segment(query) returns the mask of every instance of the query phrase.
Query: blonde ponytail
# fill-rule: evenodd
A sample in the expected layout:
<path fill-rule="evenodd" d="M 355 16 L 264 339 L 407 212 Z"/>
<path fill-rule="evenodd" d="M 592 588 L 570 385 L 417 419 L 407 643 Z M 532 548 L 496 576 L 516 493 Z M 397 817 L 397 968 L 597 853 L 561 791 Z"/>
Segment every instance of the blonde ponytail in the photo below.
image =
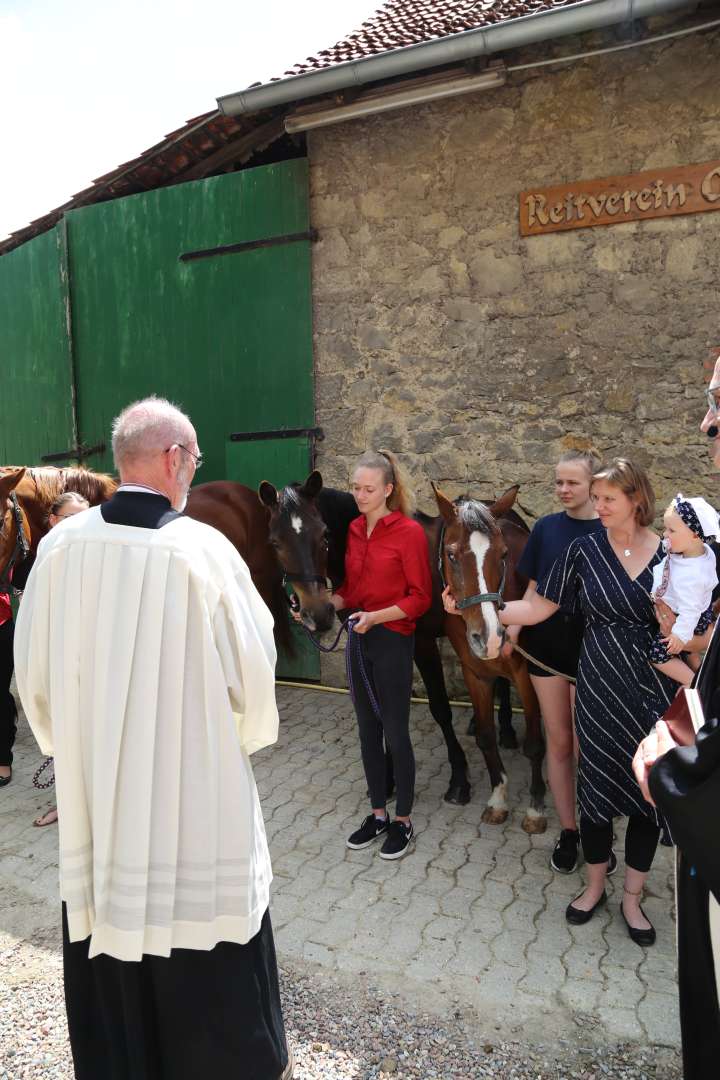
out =
<path fill-rule="evenodd" d="M 393 489 L 387 500 L 389 510 L 397 510 L 407 516 L 411 516 L 414 506 L 414 496 L 406 472 L 393 452 L 385 449 L 378 451 L 367 451 L 356 461 L 353 472 L 359 468 L 377 469 L 382 472 L 384 484 L 392 484 Z"/>

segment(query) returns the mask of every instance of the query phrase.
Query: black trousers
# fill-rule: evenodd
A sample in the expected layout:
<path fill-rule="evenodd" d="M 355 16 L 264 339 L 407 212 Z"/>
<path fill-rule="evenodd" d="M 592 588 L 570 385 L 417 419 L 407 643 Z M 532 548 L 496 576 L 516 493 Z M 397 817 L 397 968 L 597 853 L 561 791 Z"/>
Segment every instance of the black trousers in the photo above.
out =
<path fill-rule="evenodd" d="M 9 689 L 14 667 L 13 653 L 14 621 L 10 619 L 0 625 L 0 765 L 10 766 L 14 758 L 12 752 L 16 734 L 17 720 L 17 710 L 15 701 Z"/>
<path fill-rule="evenodd" d="M 641 814 L 629 815 L 625 843 L 625 865 L 642 873 L 647 873 L 651 867 L 661 832 L 652 820 Z M 608 861 L 612 847 L 613 829 L 612 822 L 597 824 L 581 814 L 580 821 L 580 833 L 585 861 L 590 864 L 604 863 Z"/>
<path fill-rule="evenodd" d="M 362 634 L 352 633 L 348 643 L 350 671 L 360 738 L 362 758 L 373 809 L 384 807 L 386 803 L 386 768 L 383 736 L 392 757 L 396 786 L 396 814 L 402 817 L 410 815 L 414 798 L 415 760 L 409 733 L 410 700 L 412 688 L 414 635 L 404 635 L 379 625 Z M 380 718 L 376 717 L 363 675 L 363 668 L 380 710 Z"/>
<path fill-rule="evenodd" d="M 259 932 L 245 945 L 223 942 L 210 951 L 177 949 L 168 957 L 145 955 L 140 962 L 121 961 L 105 954 L 88 959 L 89 940 L 69 942 L 66 909 L 63 903 L 63 952 L 67 1017 L 76 1080 L 210 1080 L 239 1077 L 245 1080 L 279 1080 L 289 1061 L 280 1001 L 276 960 L 269 912 L 265 912 Z"/>

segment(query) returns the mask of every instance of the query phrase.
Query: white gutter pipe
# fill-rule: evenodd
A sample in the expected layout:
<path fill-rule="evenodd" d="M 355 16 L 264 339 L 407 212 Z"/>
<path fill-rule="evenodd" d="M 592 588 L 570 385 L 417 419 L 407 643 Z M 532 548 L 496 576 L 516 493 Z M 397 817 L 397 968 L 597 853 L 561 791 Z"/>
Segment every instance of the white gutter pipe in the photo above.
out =
<path fill-rule="evenodd" d="M 261 110 L 421 71 L 430 68 L 456 63 L 565 36 L 580 34 L 605 27 L 682 9 L 691 10 L 697 5 L 686 0 L 587 0 L 567 7 L 554 9 L 407 47 L 260 85 L 217 98 L 220 112 L 230 116 L 253 113 Z"/>

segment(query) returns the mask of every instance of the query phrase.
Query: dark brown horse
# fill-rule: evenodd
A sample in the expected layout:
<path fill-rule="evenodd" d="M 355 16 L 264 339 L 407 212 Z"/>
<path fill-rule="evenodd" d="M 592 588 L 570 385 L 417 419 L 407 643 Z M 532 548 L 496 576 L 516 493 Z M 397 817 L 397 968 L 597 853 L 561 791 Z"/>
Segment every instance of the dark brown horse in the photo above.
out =
<path fill-rule="evenodd" d="M 490 506 L 468 498 L 453 503 L 436 488 L 435 494 L 442 522 L 438 548 L 444 582 L 449 585 L 459 609 L 458 614 L 445 615 L 445 630 L 458 656 L 477 717 L 485 718 L 492 715 L 493 681 L 499 676 L 509 678 L 516 687 L 526 718 L 524 752 L 531 762 L 531 802 L 522 825 L 528 833 L 543 832 L 546 826 L 544 807 L 545 786 L 542 775 L 544 750 L 539 705 L 523 659 L 514 651 L 508 659 L 500 656 L 505 633 L 498 617 L 498 609 L 506 600 L 520 599 L 524 594 L 528 582 L 517 573 L 517 564 L 528 537 L 527 526 L 512 509 L 519 488 L 515 485 Z M 492 723 L 477 724 L 476 739 L 484 755 L 490 776 L 492 792 L 485 819 L 494 822 L 506 820 L 507 812 L 507 777 L 499 754 Z"/>
<path fill-rule="evenodd" d="M 438 564 L 443 518 L 416 514 L 426 533 L 433 581 L 432 608 L 418 621 L 415 638 L 415 662 L 427 691 L 431 713 L 444 734 L 452 776 L 445 798 L 448 802 L 466 803 L 470 794 L 466 757 L 455 735 L 437 640 L 447 635 L 459 657 L 476 716 L 476 741 L 484 753 L 493 789 L 482 819 L 495 824 L 507 818 L 507 779 L 498 753 L 493 714 L 492 689 L 498 674 L 511 679 L 517 685 L 526 714 L 527 732 L 524 748 L 532 763 L 531 803 L 522 826 L 529 832 L 545 831 L 544 802 L 545 786 L 542 777 L 543 742 L 540 733 L 539 708 L 522 660 L 482 660 L 469 647 L 463 619 L 445 614 L 441 599 L 442 585 Z M 338 586 L 344 575 L 344 555 L 349 522 L 358 514 L 353 497 L 347 493 L 322 487 L 322 478 L 316 471 L 302 486 L 294 485 L 278 491 L 268 482 L 261 485 L 258 493 L 270 512 L 270 538 L 285 569 L 298 568 L 304 578 L 305 597 L 300 604 L 304 624 L 311 630 L 319 628 L 317 622 L 306 617 L 308 602 L 318 603 L 325 594 L 325 576 Z M 508 514 L 508 527 L 518 532 L 513 543 L 513 566 L 529 532 L 511 508 L 518 488 L 514 488 L 494 505 L 499 516 Z M 526 586 L 515 578 L 513 569 L 509 581 L 519 597 Z"/>
<path fill-rule="evenodd" d="M 288 599 L 284 587 L 283 567 L 278 558 L 269 529 L 270 515 L 259 499 L 256 491 L 236 482 L 226 481 L 215 481 L 193 487 L 190 491 L 185 512 L 188 516 L 215 527 L 227 537 L 247 563 L 253 582 L 274 617 L 276 643 L 287 651 L 293 652 L 293 642 L 288 611 Z M 324 627 L 323 619 L 327 605 L 326 597 L 307 594 L 306 610 L 308 621 L 319 627 Z"/>
<path fill-rule="evenodd" d="M 13 562 L 13 584 L 22 587 L 32 564 L 38 543 L 48 530 L 48 513 L 54 500 L 65 491 L 75 491 L 86 497 L 91 505 L 98 505 L 112 496 L 117 488 L 117 480 L 111 476 L 82 468 L 26 467 L 0 466 L 0 510 L 2 525 L 0 529 L 0 584 L 6 575 L 9 564 Z M 256 491 L 237 483 L 218 481 L 196 486 L 189 494 L 186 514 L 215 527 L 231 541 L 247 563 L 254 583 L 273 614 L 276 640 L 279 646 L 292 653 L 293 642 L 288 615 L 288 602 L 283 586 L 283 571 L 270 544 L 268 535 L 269 513 L 260 503 Z M 17 498 L 17 514 L 10 501 L 11 493 Z"/>

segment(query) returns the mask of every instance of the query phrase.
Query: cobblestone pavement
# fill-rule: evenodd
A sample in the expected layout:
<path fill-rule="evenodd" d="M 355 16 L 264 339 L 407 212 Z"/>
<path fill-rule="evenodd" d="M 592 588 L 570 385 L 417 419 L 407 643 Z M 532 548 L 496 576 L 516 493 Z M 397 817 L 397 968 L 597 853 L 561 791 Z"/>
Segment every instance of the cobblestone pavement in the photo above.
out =
<path fill-rule="evenodd" d="M 425 706 L 413 706 L 412 730 L 417 760 L 416 804 L 413 816 L 418 836 L 414 852 L 393 864 L 379 859 L 376 850 L 349 851 L 344 838 L 367 812 L 366 788 L 348 696 L 286 688 L 280 691 L 282 734 L 279 748 L 262 754 L 256 768 L 272 853 L 275 878 L 273 916 L 280 953 L 350 975 L 362 973 L 401 992 L 405 999 L 447 1011 L 459 1004 L 497 1022 L 507 1034 L 547 1035 L 549 1027 L 575 1028 L 585 1038 L 630 1039 L 662 1045 L 678 1045 L 672 853 L 660 848 L 649 882 L 644 909 L 659 933 L 655 947 L 645 950 L 631 943 L 618 909 L 622 886 L 622 839 L 618 829 L 620 869 L 610 881 L 608 907 L 584 927 L 570 927 L 563 916 L 566 904 L 583 889 L 581 873 L 557 875 L 548 866 L 558 827 L 549 805 L 548 832 L 530 838 L 520 827 L 528 801 L 529 766 L 520 751 L 502 751 L 510 782 L 510 816 L 504 826 L 481 825 L 480 818 L 490 790 L 483 761 L 472 739 L 461 736 L 472 769 L 473 798 L 465 808 L 442 802 L 449 775 L 443 740 Z M 468 710 L 454 710 L 457 733 L 467 728 Z"/>
<path fill-rule="evenodd" d="M 585 927 L 568 927 L 563 908 L 582 888 L 582 875 L 558 876 L 547 865 L 558 826 L 550 812 L 548 833 L 530 838 L 519 828 L 527 801 L 528 766 L 520 751 L 502 752 L 510 781 L 510 817 L 504 826 L 481 825 L 480 818 L 489 790 L 483 763 L 472 739 L 460 735 L 471 764 L 474 797 L 467 807 L 451 807 L 441 800 L 449 777 L 443 742 L 425 706 L 414 705 L 412 727 L 418 766 L 415 823 L 418 836 L 414 852 L 396 863 L 382 862 L 374 849 L 351 853 L 344 838 L 367 812 L 364 781 L 350 702 L 346 695 L 280 687 L 281 733 L 278 745 L 254 757 L 275 871 L 272 912 L 281 966 L 344 1002 L 350 994 L 396 1002 L 395 1009 L 437 1016 L 443 1023 L 461 1022 L 471 1038 L 539 1046 L 611 1046 L 620 1042 L 668 1049 L 663 1060 L 675 1076 L 674 1046 L 678 1046 L 671 853 L 661 849 L 651 874 L 645 909 L 659 931 L 656 947 L 644 951 L 630 942 L 618 911 L 622 870 L 622 840 L 617 834 L 621 868 L 610 884 L 608 906 Z M 43 987 L 59 1003 L 57 829 L 33 829 L 32 818 L 52 803 L 52 792 L 37 792 L 29 783 L 41 757 L 23 721 L 19 734 L 13 783 L 0 794 L 0 957 L 5 988 Z M 35 1071 L 0 1071 L 0 1077 L 67 1077 L 66 1066 L 40 1067 Z M 298 1072 L 302 1076 L 371 1076 L 370 1072 L 321 1071 Z M 469 711 L 457 709 L 456 727 L 465 730 Z M 65 1041 L 55 1024 L 48 1039 Z M 472 1075 L 517 1075 L 479 1071 Z"/>

